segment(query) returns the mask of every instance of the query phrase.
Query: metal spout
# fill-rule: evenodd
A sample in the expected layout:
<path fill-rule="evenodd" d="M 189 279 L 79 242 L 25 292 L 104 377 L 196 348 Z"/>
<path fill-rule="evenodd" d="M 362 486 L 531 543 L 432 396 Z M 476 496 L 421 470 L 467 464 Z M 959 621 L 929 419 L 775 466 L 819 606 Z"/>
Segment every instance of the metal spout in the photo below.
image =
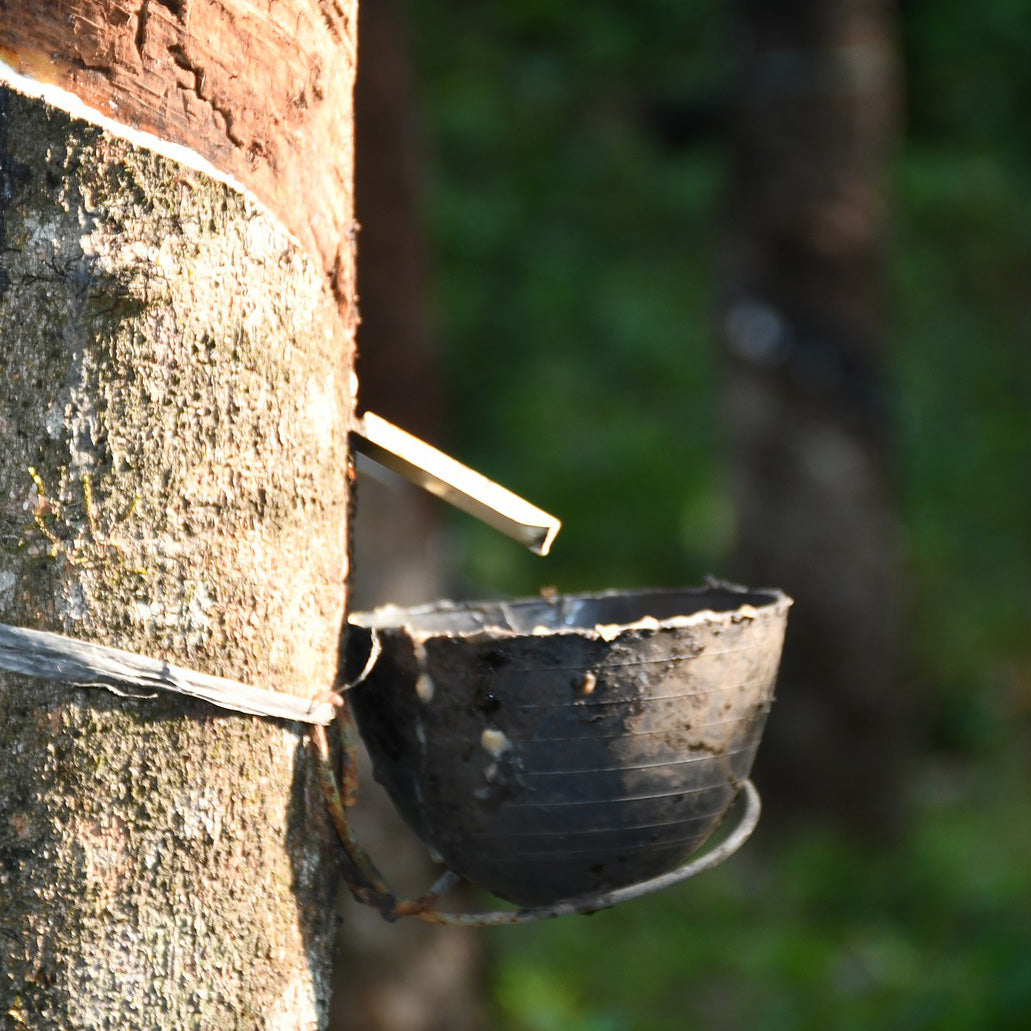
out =
<path fill-rule="evenodd" d="M 520 542 L 538 555 L 546 555 L 561 526 L 560 521 L 522 498 L 375 414 L 368 411 L 359 421 L 351 436 L 355 450 Z"/>

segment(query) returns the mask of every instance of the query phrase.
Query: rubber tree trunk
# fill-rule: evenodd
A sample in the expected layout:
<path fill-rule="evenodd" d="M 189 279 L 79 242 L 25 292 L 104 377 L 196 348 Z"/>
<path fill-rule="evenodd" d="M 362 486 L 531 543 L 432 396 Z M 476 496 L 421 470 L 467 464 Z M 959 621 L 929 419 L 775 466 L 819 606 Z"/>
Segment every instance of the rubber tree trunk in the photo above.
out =
<path fill-rule="evenodd" d="M 0 620 L 139 651 L 200 670 L 311 697 L 333 684 L 346 572 L 347 426 L 351 414 L 349 338 L 324 272 L 269 215 L 239 193 L 47 107 L 0 89 L 0 228 L 3 232 L 0 330 Z M 46 1029 L 317 1028 L 327 1021 L 337 875 L 336 852 L 299 726 L 230 714 L 174 696 L 127 698 L 0 673 L 0 1027 Z"/>
<path fill-rule="evenodd" d="M 887 0 L 737 0 L 738 94 L 732 130 L 732 177 L 722 320 L 729 366 L 726 401 L 739 526 L 741 576 L 749 582 L 774 582 L 796 597 L 778 692 L 758 763 L 770 819 L 789 813 L 833 816 L 860 830 L 890 829 L 898 814 L 901 763 L 907 749 L 909 717 L 899 676 L 900 574 L 882 365 L 885 340 L 882 279 L 887 216 L 886 165 L 895 136 L 899 87 L 893 4 Z"/>

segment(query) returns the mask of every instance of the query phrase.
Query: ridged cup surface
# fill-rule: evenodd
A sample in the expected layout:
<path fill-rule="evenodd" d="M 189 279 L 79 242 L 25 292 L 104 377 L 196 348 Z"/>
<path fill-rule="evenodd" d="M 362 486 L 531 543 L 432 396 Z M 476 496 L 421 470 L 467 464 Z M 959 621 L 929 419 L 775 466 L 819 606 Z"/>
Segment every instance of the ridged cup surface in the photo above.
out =
<path fill-rule="evenodd" d="M 503 898 L 527 906 L 629 885 L 671 870 L 699 848 L 719 825 L 752 765 L 772 698 L 790 600 L 779 592 L 719 585 L 699 590 L 620 592 L 481 604 L 446 603 L 406 610 L 391 607 L 353 616 L 348 645 L 348 669 L 363 667 L 374 627 L 384 650 L 368 678 L 350 693 L 359 727 L 372 756 L 376 775 L 412 827 L 454 870 Z"/>

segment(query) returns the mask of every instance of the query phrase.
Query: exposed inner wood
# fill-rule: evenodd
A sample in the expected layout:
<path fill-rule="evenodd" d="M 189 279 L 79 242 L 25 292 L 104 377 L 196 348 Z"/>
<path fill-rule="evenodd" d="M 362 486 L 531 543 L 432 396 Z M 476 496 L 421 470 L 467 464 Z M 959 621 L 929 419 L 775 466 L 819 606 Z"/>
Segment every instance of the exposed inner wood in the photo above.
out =
<path fill-rule="evenodd" d="M 193 149 L 258 196 L 326 269 L 345 320 L 352 319 L 354 228 L 350 188 L 353 160 L 351 127 L 356 0 L 113 0 L 6 0 L 0 8 L 0 58 L 18 72 L 37 81 L 67 89 L 88 105 L 121 123 Z"/>

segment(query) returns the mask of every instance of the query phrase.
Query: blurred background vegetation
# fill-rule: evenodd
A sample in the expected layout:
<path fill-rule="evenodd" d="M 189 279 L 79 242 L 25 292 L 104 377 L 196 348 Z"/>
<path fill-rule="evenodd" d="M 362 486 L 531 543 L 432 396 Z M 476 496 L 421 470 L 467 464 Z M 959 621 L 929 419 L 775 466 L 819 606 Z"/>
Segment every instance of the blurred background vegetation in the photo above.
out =
<path fill-rule="evenodd" d="M 860 840 L 817 818 L 782 830 L 762 828 L 750 846 L 726 867 L 678 890 L 606 914 L 493 934 L 493 1027 L 507 1031 L 681 1031 L 685 1028 L 1024 1028 L 1031 1022 L 1031 803 L 1028 798 L 1031 715 L 1031 140 L 1031 25 L 1021 1 L 905 0 L 899 11 L 904 127 L 890 166 L 887 368 L 893 461 L 909 604 L 900 633 L 905 652 L 901 685 L 921 711 L 920 754 L 899 789 L 903 830 L 889 841 Z M 565 527 L 546 563 L 459 515 L 447 524 L 447 559 L 455 594 L 488 595 L 691 583 L 729 569 L 737 534 L 719 409 L 724 371 L 715 324 L 716 275 L 729 158 L 716 123 L 732 85 L 726 5 L 712 0 L 604 0 L 580 5 L 548 0 L 409 0 L 405 7 L 421 138 L 421 197 L 431 270 L 431 309 L 444 419 L 438 437 L 455 455 L 563 518 Z M 661 123 L 672 109 L 695 124 L 690 145 L 672 147 Z"/>

